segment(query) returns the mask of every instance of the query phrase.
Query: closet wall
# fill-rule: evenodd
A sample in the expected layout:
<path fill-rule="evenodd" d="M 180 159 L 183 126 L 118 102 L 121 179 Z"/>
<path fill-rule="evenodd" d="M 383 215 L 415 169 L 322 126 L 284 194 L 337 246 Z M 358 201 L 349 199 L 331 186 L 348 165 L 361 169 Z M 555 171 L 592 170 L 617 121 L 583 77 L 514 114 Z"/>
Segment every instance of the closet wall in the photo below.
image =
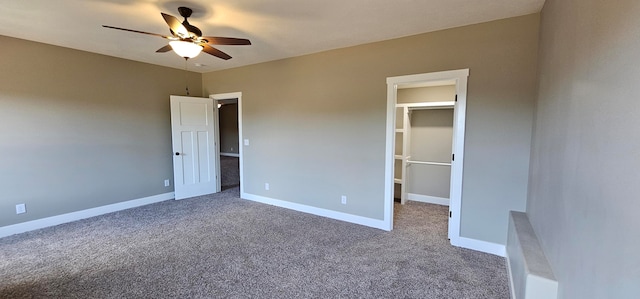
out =
<path fill-rule="evenodd" d="M 222 105 L 219 109 L 219 122 L 220 144 L 220 152 L 224 154 L 239 154 L 239 140 L 238 117 L 238 107 L 237 103 L 229 103 Z"/>
<path fill-rule="evenodd" d="M 430 86 L 426 87 L 404 88 L 399 88 L 397 92 L 397 103 L 399 104 L 414 103 L 431 102 L 454 101 L 455 97 L 455 85 L 445 85 L 443 86 Z"/>
<path fill-rule="evenodd" d="M 453 129 L 453 107 L 448 108 L 430 109 L 411 109 L 407 123 L 410 128 L 396 134 L 396 155 L 401 155 L 403 144 L 407 138 L 405 153 L 408 161 L 423 161 L 449 163 L 451 158 Z M 444 203 L 442 200 L 449 198 L 451 167 L 446 165 L 429 165 L 413 163 L 406 163 L 406 171 L 402 173 L 403 165 L 402 160 L 396 156 L 395 170 L 396 178 L 404 177 L 405 189 L 396 180 L 395 189 L 395 198 L 401 198 L 402 188 L 406 194 L 405 199 Z M 398 89 L 397 105 L 433 102 L 450 102 L 455 100 L 455 85 L 448 85 L 444 86 L 437 86 L 406 88 Z M 402 108 L 398 108 L 396 128 L 402 128 L 404 117 Z M 437 201 L 431 201 L 427 198 L 435 198 Z"/>
<path fill-rule="evenodd" d="M 452 150 L 453 122 L 453 108 L 445 109 L 412 110 L 410 118 L 411 128 L 410 136 L 411 140 L 410 154 L 411 152 L 411 160 L 450 163 Z M 449 194 L 451 170 L 451 166 L 410 164 L 407 168 L 407 192 L 411 194 L 423 195 L 444 198 L 449 198 Z"/>

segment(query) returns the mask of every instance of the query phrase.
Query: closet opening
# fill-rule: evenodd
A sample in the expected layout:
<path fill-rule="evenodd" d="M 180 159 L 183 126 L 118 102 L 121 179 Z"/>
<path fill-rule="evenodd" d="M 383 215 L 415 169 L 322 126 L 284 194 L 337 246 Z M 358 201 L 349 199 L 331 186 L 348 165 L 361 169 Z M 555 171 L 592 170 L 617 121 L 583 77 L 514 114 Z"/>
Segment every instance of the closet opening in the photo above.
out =
<path fill-rule="evenodd" d="M 385 192 L 385 221 L 390 231 L 393 226 L 393 205 L 395 201 L 404 204 L 408 201 L 416 201 L 449 206 L 448 237 L 453 245 L 458 245 L 461 241 L 460 232 L 462 181 L 464 150 L 464 136 L 468 69 L 393 77 L 387 78 L 387 122 L 385 174 L 386 179 Z"/>
<path fill-rule="evenodd" d="M 217 100 L 219 128 L 220 173 L 221 189 L 224 190 L 239 186 L 240 182 L 239 169 L 239 156 L 238 112 L 238 108 L 237 99 L 226 99 L 224 100 Z"/>
<path fill-rule="evenodd" d="M 396 138 L 394 174 L 394 200 L 404 205 L 408 200 L 448 206 L 449 201 L 451 170 L 451 162 L 453 146 L 453 112 L 455 100 L 455 85 L 450 85 L 414 87 L 399 87 L 396 108 Z"/>
<path fill-rule="evenodd" d="M 242 134 L 241 109 L 241 93 L 218 94 L 209 96 L 214 99 L 214 112 L 215 120 L 218 124 L 218 129 L 215 134 L 216 144 L 216 149 L 219 168 L 217 173 L 218 185 L 221 191 L 233 188 L 240 187 L 240 192 L 242 192 L 242 149 L 240 146 L 240 142 Z"/>

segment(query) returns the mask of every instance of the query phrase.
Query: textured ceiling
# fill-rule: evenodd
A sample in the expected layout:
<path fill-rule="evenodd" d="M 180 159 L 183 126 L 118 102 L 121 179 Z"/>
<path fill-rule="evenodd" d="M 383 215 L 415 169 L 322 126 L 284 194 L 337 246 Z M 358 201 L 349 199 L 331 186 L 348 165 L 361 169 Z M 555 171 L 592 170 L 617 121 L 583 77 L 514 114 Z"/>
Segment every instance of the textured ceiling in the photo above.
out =
<path fill-rule="evenodd" d="M 189 22 L 202 30 L 204 35 L 248 38 L 254 43 L 250 46 L 217 46 L 234 58 L 226 61 L 207 55 L 201 55 L 189 61 L 189 71 L 206 72 L 252 64 L 411 35 L 516 16 L 539 12 L 545 0 L 322 0 L 220 0 L 216 1 L 130 0 L 0 0 L 0 35 L 9 36 L 159 65 L 184 69 L 184 60 L 171 52 L 160 54 L 154 51 L 166 44 L 166 40 L 158 37 L 102 28 L 102 24 L 168 35 L 168 28 L 159 12 L 164 12 L 182 19 L 177 10 L 180 5 L 192 8 L 194 12 Z"/>

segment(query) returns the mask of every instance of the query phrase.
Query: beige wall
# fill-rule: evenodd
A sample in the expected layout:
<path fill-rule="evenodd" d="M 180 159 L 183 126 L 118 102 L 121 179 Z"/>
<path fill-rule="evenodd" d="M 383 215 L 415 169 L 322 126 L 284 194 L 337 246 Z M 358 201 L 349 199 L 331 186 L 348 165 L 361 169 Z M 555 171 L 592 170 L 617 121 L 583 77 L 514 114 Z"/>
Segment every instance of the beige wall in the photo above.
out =
<path fill-rule="evenodd" d="M 172 171 L 169 98 L 169 94 L 185 94 L 185 71 L 156 66 L 48 45 L 0 36 L 2 51 L 0 58 L 0 134 L 2 141 L 0 145 L 0 188 L 3 194 L 0 198 L 0 227 L 22 222 L 174 191 L 172 187 L 164 187 L 163 179 L 173 179 Z M 202 94 L 200 74 L 189 73 L 189 86 L 192 94 Z M 19 203 L 26 203 L 27 214 L 16 215 L 14 206 Z"/>
<path fill-rule="evenodd" d="M 204 74 L 203 85 L 205 94 L 243 91 L 243 138 L 250 139 L 250 146 L 244 147 L 244 188 L 247 193 L 378 219 L 383 219 L 386 77 L 456 69 L 469 68 L 468 102 L 461 234 L 465 237 L 505 244 L 508 210 L 525 210 L 533 106 L 536 90 L 536 70 L 539 15 L 535 14 L 315 54 Z M 348 195 L 348 205 L 340 205 L 340 195 Z M 264 191 L 264 182 L 269 182 L 272 190 Z"/>
<path fill-rule="evenodd" d="M 239 144 L 238 115 L 238 104 L 230 103 L 231 104 L 226 104 L 220 107 L 219 112 L 219 122 L 220 144 L 220 153 L 240 153 L 238 148 Z"/>
<path fill-rule="evenodd" d="M 640 217 L 640 199 L 640 101 L 640 3 L 636 0 L 605 1 L 587 0 L 546 0 L 541 20 L 539 95 L 537 103 L 534 145 L 532 150 L 530 192 L 527 207 L 527 213 L 559 283 L 560 298 L 637 298 L 640 293 Z"/>

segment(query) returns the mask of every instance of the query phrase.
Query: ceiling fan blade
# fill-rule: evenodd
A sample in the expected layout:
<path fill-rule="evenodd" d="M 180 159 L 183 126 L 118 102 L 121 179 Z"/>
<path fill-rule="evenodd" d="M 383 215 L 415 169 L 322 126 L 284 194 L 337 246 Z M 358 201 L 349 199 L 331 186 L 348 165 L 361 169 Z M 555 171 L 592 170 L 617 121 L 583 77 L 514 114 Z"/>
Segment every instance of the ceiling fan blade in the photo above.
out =
<path fill-rule="evenodd" d="M 161 48 L 156 51 L 158 53 L 163 53 L 168 52 L 172 50 L 173 50 L 171 46 L 169 44 Z"/>
<path fill-rule="evenodd" d="M 203 47 L 203 51 L 209 54 L 225 60 L 231 59 L 232 57 L 225 53 L 207 44 L 203 44 L 205 43 L 201 44 Z"/>
<path fill-rule="evenodd" d="M 146 32 L 135 30 L 122 28 L 105 25 L 102 25 L 103 27 L 111 29 L 121 30 L 131 32 L 144 34 L 161 37 L 167 39 L 176 39 L 174 38 L 158 34 Z"/>
<path fill-rule="evenodd" d="M 200 39 L 202 39 L 206 40 L 208 44 L 217 45 L 251 45 L 251 44 L 250 40 L 246 39 L 237 38 L 223 37 L 203 37 Z"/>
<path fill-rule="evenodd" d="M 175 17 L 164 13 L 161 13 L 165 21 L 169 26 L 173 33 L 178 35 L 178 36 L 182 38 L 186 38 L 190 37 L 189 32 L 185 26 Z"/>

